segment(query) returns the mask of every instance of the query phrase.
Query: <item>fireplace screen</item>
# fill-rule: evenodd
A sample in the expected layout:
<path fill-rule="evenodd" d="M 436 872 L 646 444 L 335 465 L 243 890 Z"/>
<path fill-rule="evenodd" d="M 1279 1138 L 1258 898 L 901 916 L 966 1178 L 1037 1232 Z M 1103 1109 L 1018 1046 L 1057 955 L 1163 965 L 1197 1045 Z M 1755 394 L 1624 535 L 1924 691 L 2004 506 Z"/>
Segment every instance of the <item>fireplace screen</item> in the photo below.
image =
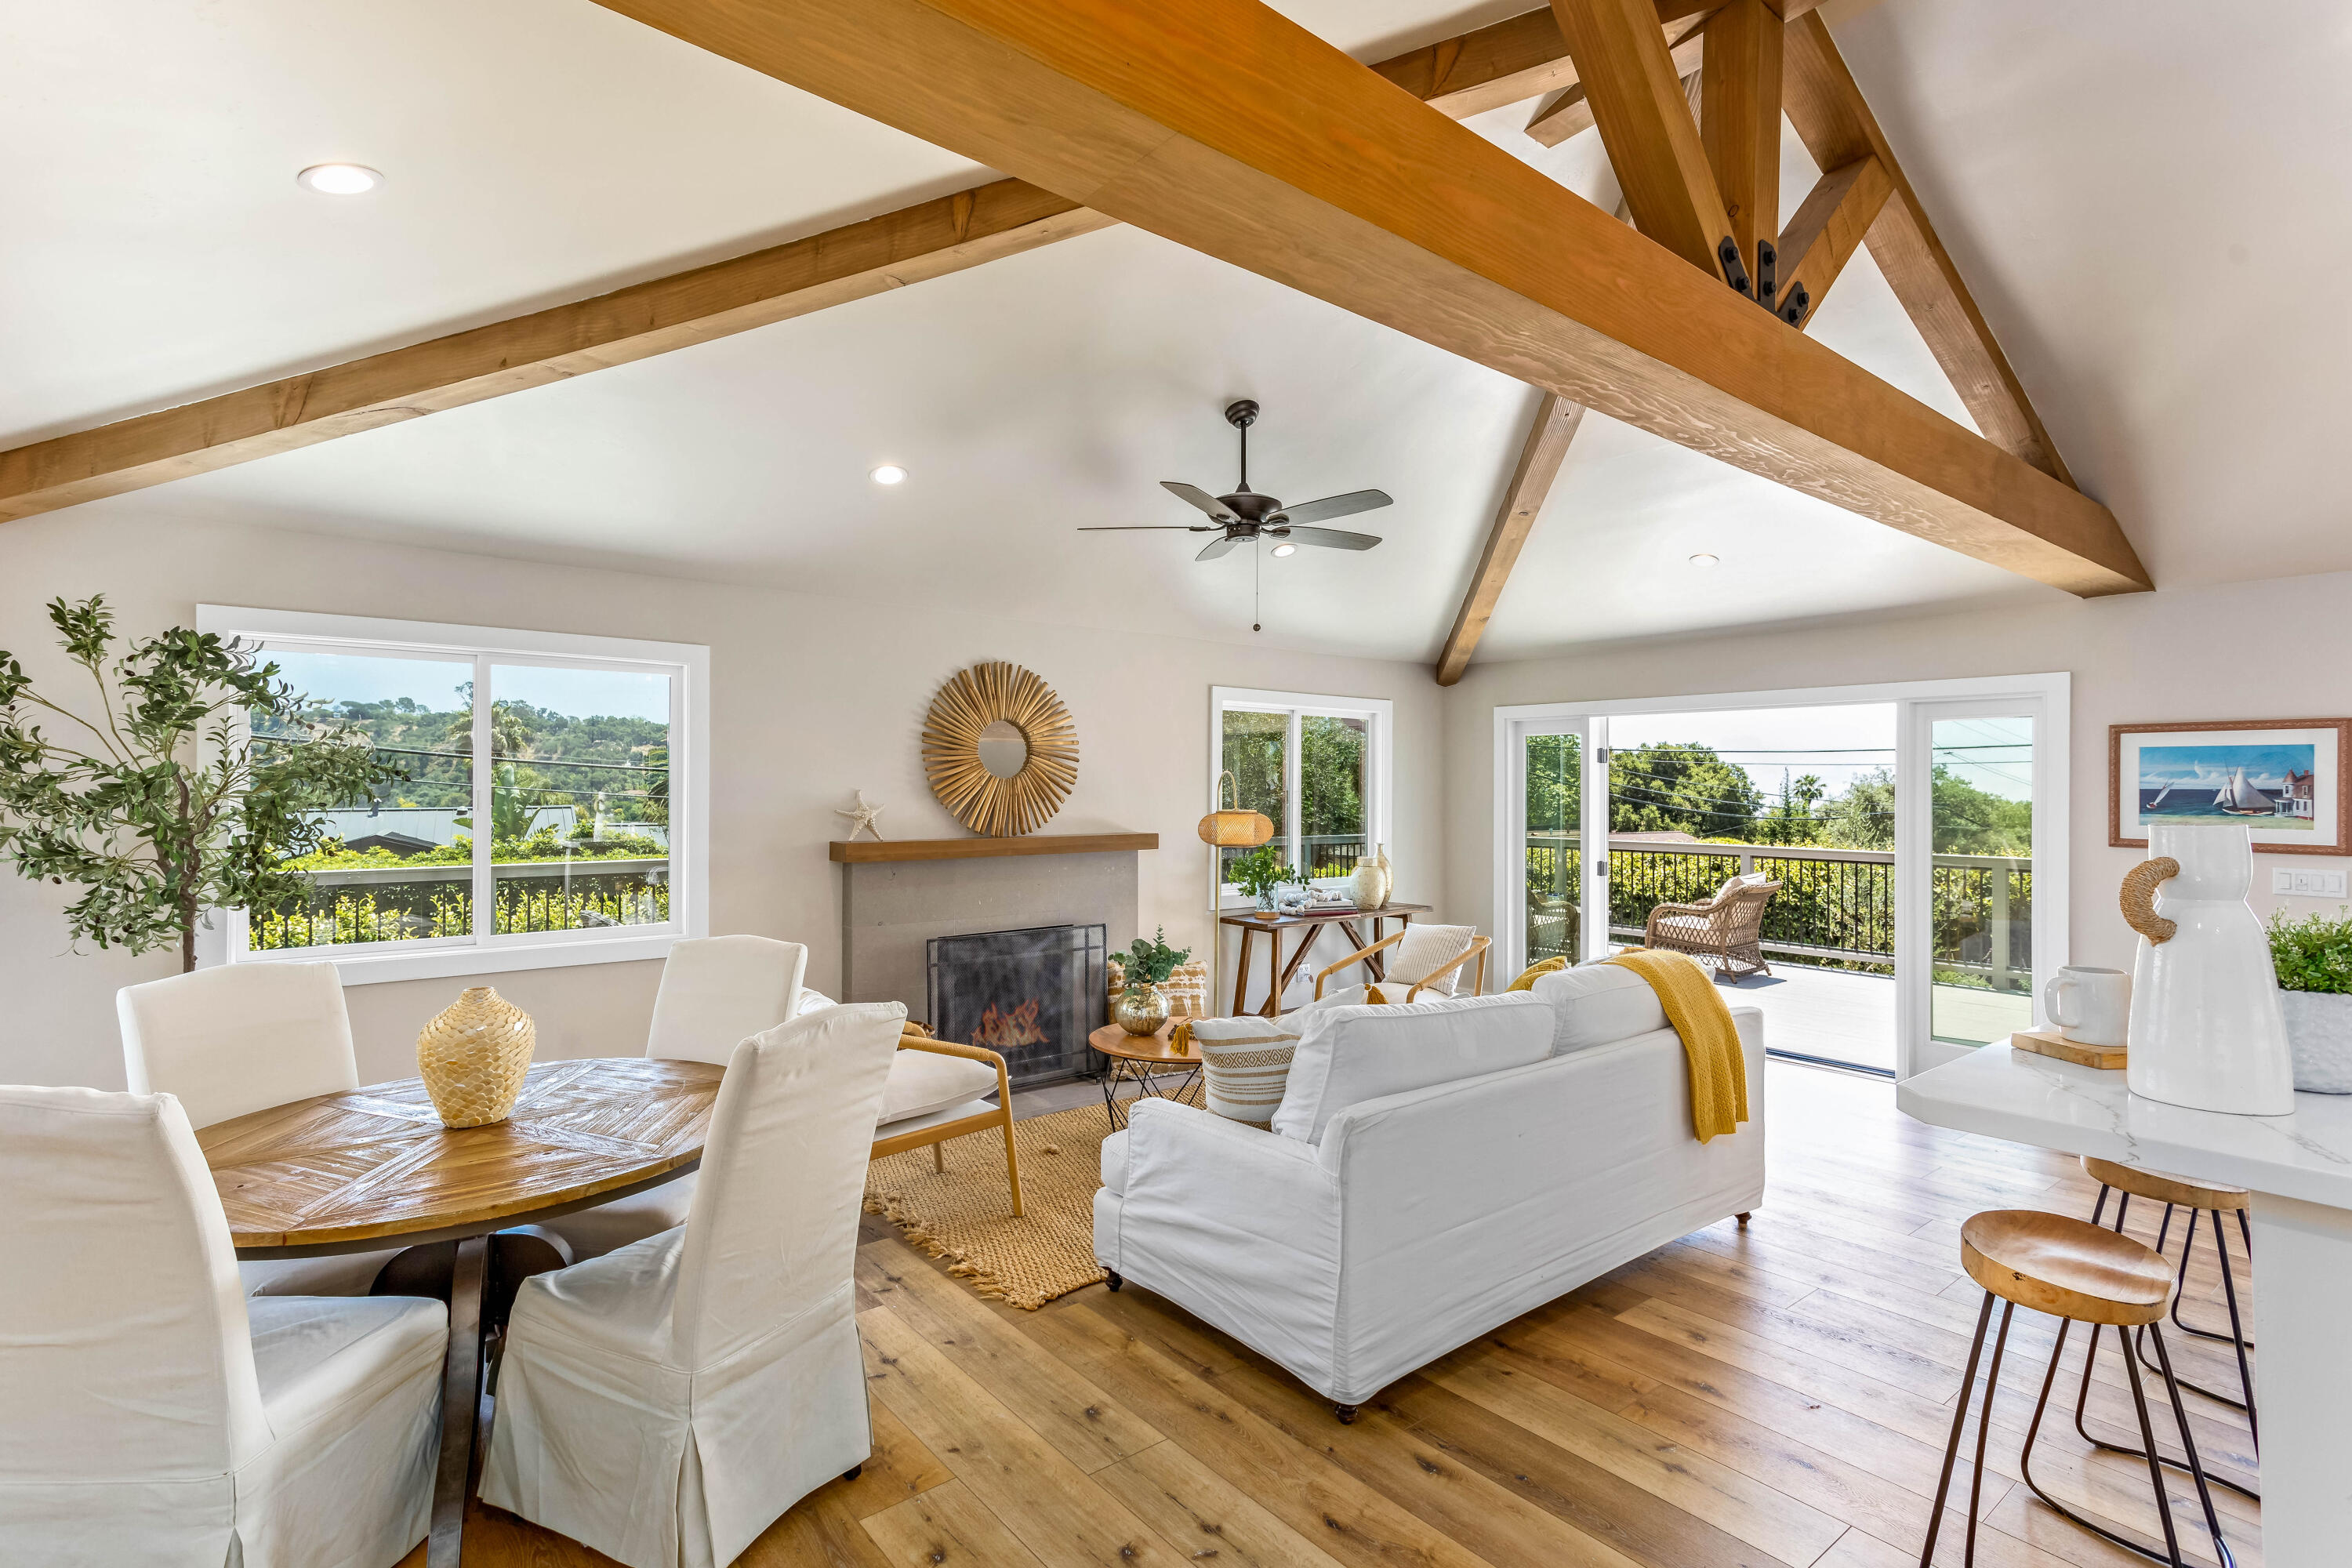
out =
<path fill-rule="evenodd" d="M 1003 1055 L 1012 1084 L 1024 1087 L 1071 1077 L 1089 1067 L 1088 1035 L 1107 1021 L 1107 927 L 1097 924 L 1044 927 L 930 939 L 928 944 L 928 1017 L 938 1037 L 983 1047 Z"/>

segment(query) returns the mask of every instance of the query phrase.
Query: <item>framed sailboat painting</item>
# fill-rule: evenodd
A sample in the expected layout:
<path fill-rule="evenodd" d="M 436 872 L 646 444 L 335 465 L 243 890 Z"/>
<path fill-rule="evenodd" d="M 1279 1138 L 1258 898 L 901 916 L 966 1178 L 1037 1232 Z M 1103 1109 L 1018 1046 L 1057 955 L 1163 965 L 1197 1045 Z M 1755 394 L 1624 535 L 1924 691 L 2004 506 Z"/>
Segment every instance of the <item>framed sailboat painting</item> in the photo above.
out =
<path fill-rule="evenodd" d="M 2145 847 L 2149 826 L 2239 823 L 2250 827 L 2257 852 L 2347 855 L 2347 824 L 2352 824 L 2352 778 L 2347 772 L 2347 749 L 2352 749 L 2352 718 L 2110 726 L 2110 843 L 2116 847 Z"/>

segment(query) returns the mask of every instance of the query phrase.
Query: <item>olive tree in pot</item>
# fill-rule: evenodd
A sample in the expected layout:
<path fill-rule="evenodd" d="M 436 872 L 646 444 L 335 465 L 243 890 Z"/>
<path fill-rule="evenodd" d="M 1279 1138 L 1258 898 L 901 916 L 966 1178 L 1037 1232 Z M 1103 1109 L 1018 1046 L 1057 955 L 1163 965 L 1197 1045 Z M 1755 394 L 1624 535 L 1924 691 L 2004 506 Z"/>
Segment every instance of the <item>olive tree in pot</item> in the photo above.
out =
<path fill-rule="evenodd" d="M 2293 1060 L 2296 1090 L 2336 1094 L 2352 1093 L 2352 910 L 2334 919 L 2318 913 L 2293 922 L 2274 912 L 2269 922 L 2269 936 Z"/>
<path fill-rule="evenodd" d="M 319 810 L 361 799 L 405 773 L 374 755 L 363 736 L 345 728 L 305 722 L 302 697 L 238 643 L 178 627 L 131 643 L 117 655 L 113 617 L 100 595 L 79 603 L 52 600 L 47 612 L 68 659 L 89 674 L 92 688 L 80 702 L 37 690 L 16 658 L 0 649 L 0 850 L 24 877 L 84 889 L 65 910 L 73 940 L 142 953 L 177 943 L 184 971 L 195 968 L 195 932 L 215 909 L 266 910 L 305 896 L 306 881 L 281 864 L 313 848 L 321 836 Z M 239 716 L 268 721 L 278 738 L 254 740 Z"/>

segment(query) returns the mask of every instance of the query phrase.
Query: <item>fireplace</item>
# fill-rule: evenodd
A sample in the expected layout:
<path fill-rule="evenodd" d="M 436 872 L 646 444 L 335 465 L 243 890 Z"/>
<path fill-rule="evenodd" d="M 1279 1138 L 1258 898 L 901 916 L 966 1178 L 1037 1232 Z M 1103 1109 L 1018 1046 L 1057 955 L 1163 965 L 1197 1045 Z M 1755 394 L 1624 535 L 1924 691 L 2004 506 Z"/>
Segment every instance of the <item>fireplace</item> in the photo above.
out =
<path fill-rule="evenodd" d="M 1090 1067 L 1087 1036 L 1107 1021 L 1107 927 L 1093 924 L 1051 926 L 933 938 L 927 943 L 928 1018 L 939 1038 L 985 1047 L 1004 1056 L 1011 1082 L 1020 1088 L 1073 1077 Z"/>

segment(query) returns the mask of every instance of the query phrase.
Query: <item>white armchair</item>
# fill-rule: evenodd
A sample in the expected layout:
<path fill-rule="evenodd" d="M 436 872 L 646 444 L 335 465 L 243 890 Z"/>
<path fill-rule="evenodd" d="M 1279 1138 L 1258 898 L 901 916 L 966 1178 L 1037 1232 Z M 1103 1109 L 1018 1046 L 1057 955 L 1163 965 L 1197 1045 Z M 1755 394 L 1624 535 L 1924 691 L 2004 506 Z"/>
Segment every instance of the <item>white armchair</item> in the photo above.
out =
<path fill-rule="evenodd" d="M 446 1313 L 440 1301 L 411 1298 L 246 1298 L 220 1203 L 185 1115 L 173 1096 L 10 1087 L 0 1096 L 0 1560 L 54 1568 L 242 1563 L 245 1568 L 394 1568 L 427 1532 L 436 1453 Z"/>
<path fill-rule="evenodd" d="M 733 1050 L 714 1110 L 688 1224 L 523 1284 L 509 1318 L 481 1498 L 637 1568 L 713 1568 L 732 1560 L 804 1494 L 862 1464 L 871 1452 L 871 1431 L 851 1279 L 868 1148 L 906 1012 L 896 1003 L 834 1006 L 744 1040 Z"/>
<path fill-rule="evenodd" d="M 128 1088 L 135 1094 L 169 1093 L 177 1098 L 192 1127 L 201 1129 L 264 1109 L 360 1087 L 351 1028 L 338 972 L 331 963 L 266 963 L 226 965 L 123 988 L 117 998 Z M 365 1295 L 397 1248 L 331 1257 L 240 1263 L 238 1271 L 250 1295 L 344 1296 Z"/>

